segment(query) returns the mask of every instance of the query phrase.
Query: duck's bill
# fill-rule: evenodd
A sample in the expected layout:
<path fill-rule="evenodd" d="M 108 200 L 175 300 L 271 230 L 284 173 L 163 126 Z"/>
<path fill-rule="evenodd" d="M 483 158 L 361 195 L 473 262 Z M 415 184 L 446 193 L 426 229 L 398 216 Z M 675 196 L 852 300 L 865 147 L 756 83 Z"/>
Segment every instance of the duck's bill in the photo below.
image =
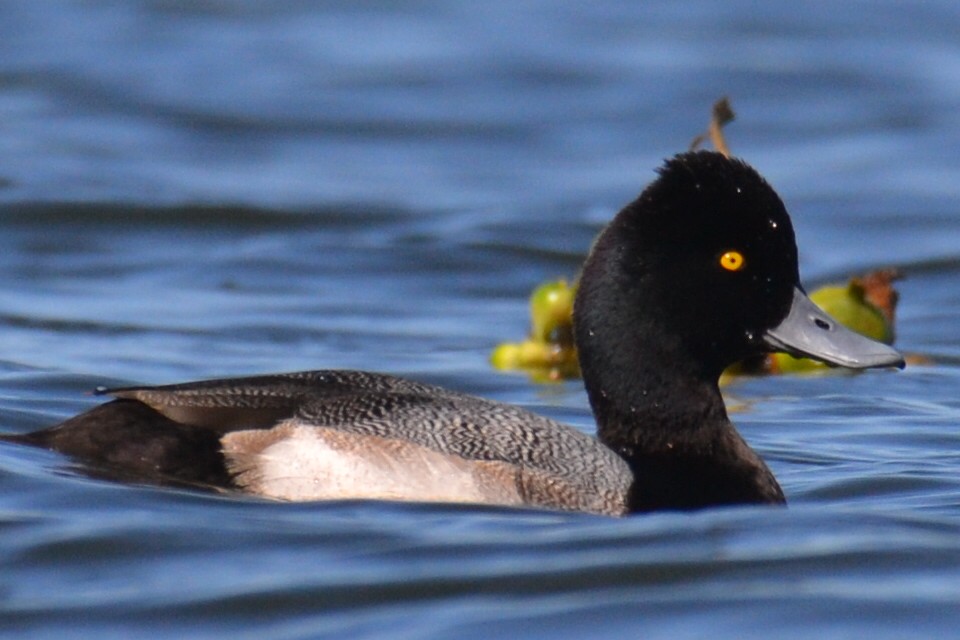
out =
<path fill-rule="evenodd" d="M 767 331 L 763 340 L 771 349 L 818 360 L 831 364 L 856 369 L 879 367 L 904 367 L 905 363 L 902 355 L 892 347 L 863 336 L 845 327 L 814 304 L 800 288 L 795 288 L 792 306 L 786 318 L 776 327 Z"/>

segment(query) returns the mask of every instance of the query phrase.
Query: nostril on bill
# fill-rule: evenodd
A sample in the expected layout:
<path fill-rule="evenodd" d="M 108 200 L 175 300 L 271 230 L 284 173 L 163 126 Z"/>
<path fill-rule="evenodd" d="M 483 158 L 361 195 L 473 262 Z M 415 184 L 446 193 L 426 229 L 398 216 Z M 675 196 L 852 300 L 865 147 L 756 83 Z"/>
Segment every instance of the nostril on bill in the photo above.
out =
<path fill-rule="evenodd" d="M 817 327 L 824 330 L 829 330 L 832 328 L 830 324 L 824 320 L 819 318 L 814 318 L 814 322 Z"/>

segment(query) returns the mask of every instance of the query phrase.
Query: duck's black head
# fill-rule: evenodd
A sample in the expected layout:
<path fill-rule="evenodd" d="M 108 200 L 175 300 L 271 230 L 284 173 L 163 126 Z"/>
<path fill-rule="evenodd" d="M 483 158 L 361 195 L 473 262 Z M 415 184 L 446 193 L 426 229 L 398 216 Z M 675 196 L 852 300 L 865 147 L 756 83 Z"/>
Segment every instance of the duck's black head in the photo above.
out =
<path fill-rule="evenodd" d="M 616 216 L 597 240 L 583 269 L 576 309 L 577 340 L 589 370 L 591 347 L 602 341 L 628 362 L 653 357 L 658 350 L 671 357 L 660 365 L 715 380 L 727 365 L 764 349 L 759 337 L 786 318 L 799 280 L 797 254 L 793 229 L 782 201 L 761 176 L 746 164 L 709 151 L 677 155 L 660 169 L 658 178 Z M 640 332 L 640 342 L 629 339 Z"/>
<path fill-rule="evenodd" d="M 745 163 L 713 152 L 693 152 L 676 156 L 659 169 L 659 177 L 633 202 L 626 206 L 600 234 L 583 268 L 575 306 L 575 333 L 586 386 L 598 418 L 611 402 L 620 412 L 637 413 L 647 399 L 679 405 L 684 397 L 664 398 L 656 392 L 668 386 L 693 391 L 699 384 L 714 387 L 722 369 L 743 358 L 774 349 L 800 353 L 847 366 L 890 366 L 899 363 L 895 351 L 846 331 L 809 302 L 800 288 L 794 230 L 781 199 L 760 175 Z"/>

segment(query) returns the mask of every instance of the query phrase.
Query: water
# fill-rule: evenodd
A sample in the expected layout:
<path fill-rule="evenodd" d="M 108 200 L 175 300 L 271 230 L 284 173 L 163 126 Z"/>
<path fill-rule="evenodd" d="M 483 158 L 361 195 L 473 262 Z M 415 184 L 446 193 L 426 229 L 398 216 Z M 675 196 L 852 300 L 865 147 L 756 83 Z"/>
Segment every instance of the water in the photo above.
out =
<path fill-rule="evenodd" d="M 780 3 L 458 2 L 102 2 L 0 3 L 0 423 L 6 431 L 28 431 L 55 422 L 95 402 L 83 393 L 100 384 L 169 382 L 214 376 L 329 367 L 387 370 L 522 405 L 590 431 L 593 424 L 577 383 L 546 387 L 490 371 L 485 359 L 492 344 L 525 332 L 525 295 L 543 279 L 573 275 L 597 228 L 652 178 L 652 169 L 703 129 L 712 100 L 728 93 L 740 118 L 728 131 L 731 146 L 775 184 L 795 218 L 805 281 L 812 286 L 880 265 L 902 269 L 899 347 L 932 360 L 907 371 L 742 381 L 728 390 L 736 424 L 777 474 L 792 505 L 787 509 L 732 509 L 622 519 L 471 507 L 358 503 L 293 505 L 85 480 L 67 461 L 47 452 L 0 446 L 0 636 L 125 638 L 502 637 L 950 637 L 960 621 L 960 338 L 960 211 L 960 10 L 954 2 L 807 3 L 798 11 Z"/>

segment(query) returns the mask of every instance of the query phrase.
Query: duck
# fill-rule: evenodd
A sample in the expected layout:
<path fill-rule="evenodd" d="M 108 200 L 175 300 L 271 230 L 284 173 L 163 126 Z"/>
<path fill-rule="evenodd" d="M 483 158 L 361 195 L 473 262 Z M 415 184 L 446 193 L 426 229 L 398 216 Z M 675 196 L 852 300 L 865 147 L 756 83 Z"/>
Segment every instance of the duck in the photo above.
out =
<path fill-rule="evenodd" d="M 717 383 L 721 373 L 731 363 L 766 352 L 785 352 L 852 369 L 904 367 L 903 357 L 895 349 L 844 328 L 809 300 L 801 284 L 794 230 L 783 202 L 766 180 L 746 162 L 711 151 L 684 152 L 665 161 L 650 184 L 602 229 L 584 262 L 574 303 L 574 333 L 586 394 L 596 422 L 596 436 L 518 407 L 389 374 L 334 369 L 96 390 L 111 399 L 57 425 L 29 433 L 4 435 L 4 441 L 53 450 L 81 464 L 88 474 L 128 483 L 178 485 L 286 501 L 372 500 L 476 504 L 582 512 L 615 516 L 661 510 L 690 510 L 721 506 L 786 503 L 783 491 L 765 462 L 741 437 L 729 418 Z"/>

